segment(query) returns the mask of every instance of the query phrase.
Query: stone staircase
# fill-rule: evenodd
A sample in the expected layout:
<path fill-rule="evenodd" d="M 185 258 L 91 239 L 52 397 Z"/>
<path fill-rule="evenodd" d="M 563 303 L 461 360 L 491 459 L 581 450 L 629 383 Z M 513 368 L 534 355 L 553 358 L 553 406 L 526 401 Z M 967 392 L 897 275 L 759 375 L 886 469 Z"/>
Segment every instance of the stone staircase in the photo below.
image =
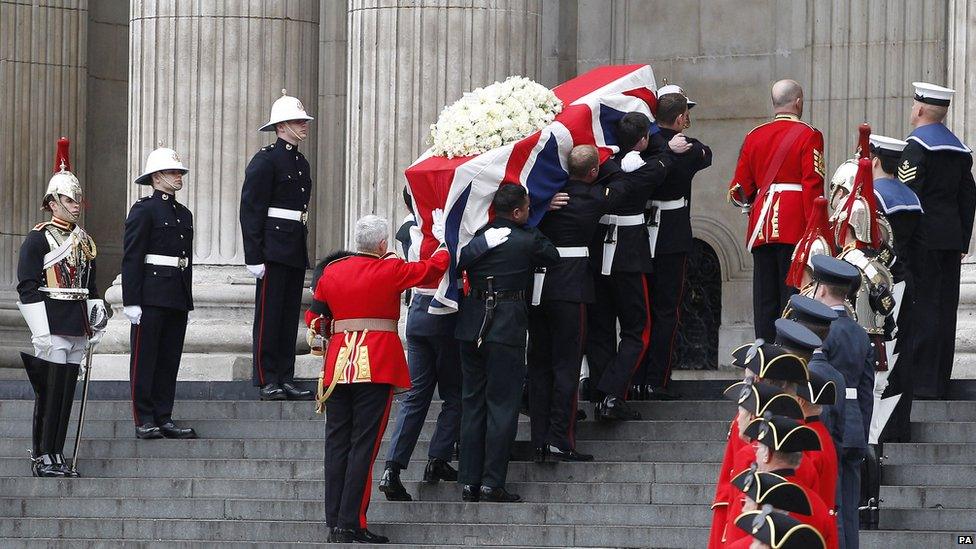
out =
<path fill-rule="evenodd" d="M 133 437 L 130 407 L 120 386 L 104 385 L 92 391 L 99 400 L 90 401 L 80 467 L 85 479 L 37 479 L 30 477 L 27 454 L 32 406 L 26 387 L 0 389 L 0 537 L 1 547 L 177 547 L 308 546 L 325 541 L 322 468 L 324 421 L 307 402 L 259 402 L 252 400 L 181 400 L 177 405 L 178 417 L 196 428 L 203 439 L 138 441 Z M 516 460 L 510 466 L 509 487 L 527 500 L 518 504 L 461 503 L 457 484 L 420 484 L 432 421 L 427 422 L 411 464 L 402 476 L 416 502 L 389 503 L 375 488 L 369 514 L 372 529 L 405 546 L 629 547 L 703 547 L 708 534 L 709 504 L 733 405 L 721 400 L 635 403 L 646 420 L 608 425 L 588 420 L 578 427 L 579 449 L 596 454 L 598 462 L 537 464 Z M 954 546 L 957 535 L 976 535 L 976 401 L 918 402 L 913 420 L 917 443 L 887 445 L 881 530 L 861 533 L 863 547 L 908 548 Z M 202 397 L 240 393 L 247 390 L 215 391 L 196 388 L 180 394 Z M 698 382 L 698 397 L 717 395 L 720 382 Z M 384 442 L 373 476 L 379 478 L 387 446 Z M 528 421 L 521 417 L 518 439 L 528 439 Z M 518 457 L 528 456 L 528 443 L 520 442 L 514 450 Z M 433 404 L 429 417 L 434 419 L 439 403 Z"/>

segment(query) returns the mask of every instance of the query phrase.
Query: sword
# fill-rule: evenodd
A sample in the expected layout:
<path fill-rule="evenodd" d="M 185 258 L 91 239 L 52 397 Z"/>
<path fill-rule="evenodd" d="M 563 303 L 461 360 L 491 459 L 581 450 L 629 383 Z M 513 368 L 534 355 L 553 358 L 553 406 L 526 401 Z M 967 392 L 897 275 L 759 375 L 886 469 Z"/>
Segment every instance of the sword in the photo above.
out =
<path fill-rule="evenodd" d="M 486 277 L 487 287 L 485 301 L 485 316 L 481 328 L 480 328 L 476 346 L 480 348 L 480 347 L 487 332 L 491 325 L 493 318 L 493 313 L 495 306 L 495 297 L 493 289 L 493 276 Z"/>
<path fill-rule="evenodd" d="M 95 345 L 89 344 L 86 350 L 85 370 L 81 401 L 79 411 L 79 417 L 73 451 L 71 470 L 77 473 L 78 454 L 83 428 L 90 381 L 91 365 L 92 356 Z"/>

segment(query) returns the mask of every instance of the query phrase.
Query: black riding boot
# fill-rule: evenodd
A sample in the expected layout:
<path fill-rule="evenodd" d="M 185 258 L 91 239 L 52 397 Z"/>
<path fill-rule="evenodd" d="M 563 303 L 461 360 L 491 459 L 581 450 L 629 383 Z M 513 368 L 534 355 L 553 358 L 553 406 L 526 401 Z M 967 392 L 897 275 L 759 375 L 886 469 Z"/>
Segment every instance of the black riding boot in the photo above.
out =
<path fill-rule="evenodd" d="M 861 529 L 868 530 L 876 529 L 878 524 L 880 497 L 881 469 L 881 444 L 869 444 L 862 464 L 861 485 L 861 495 L 859 509 L 859 517 Z"/>
<path fill-rule="evenodd" d="M 60 377 L 63 373 L 64 365 L 53 363 L 34 357 L 32 362 L 36 365 L 43 363 L 42 367 L 45 371 L 45 389 L 42 396 L 38 396 L 38 401 L 43 401 L 42 405 L 34 410 L 40 409 L 41 417 L 41 427 L 35 430 L 41 435 L 34 456 L 34 475 L 41 477 L 61 477 L 65 475 L 55 456 L 55 451 L 60 417 L 61 395 Z"/>
<path fill-rule="evenodd" d="M 59 379 L 61 390 L 58 433 L 54 449 L 54 459 L 60 466 L 66 477 L 76 477 L 80 476 L 66 461 L 64 454 L 64 449 L 78 377 L 80 365 L 76 364 L 67 364 L 60 368 L 62 372 Z"/>

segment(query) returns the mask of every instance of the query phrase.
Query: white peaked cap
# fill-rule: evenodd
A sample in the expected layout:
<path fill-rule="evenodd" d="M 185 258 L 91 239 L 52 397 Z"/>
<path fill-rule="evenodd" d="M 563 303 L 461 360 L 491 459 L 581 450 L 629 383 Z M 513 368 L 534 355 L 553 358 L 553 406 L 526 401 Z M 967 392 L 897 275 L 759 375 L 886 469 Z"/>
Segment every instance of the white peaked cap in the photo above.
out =
<path fill-rule="evenodd" d="M 275 124 L 291 120 L 314 120 L 314 118 L 308 115 L 301 101 L 297 98 L 286 94 L 286 90 L 282 88 L 280 96 L 272 105 L 269 121 L 258 130 L 261 131 L 275 131 Z"/>
<path fill-rule="evenodd" d="M 161 147 L 152 151 L 147 158 L 144 173 L 135 179 L 135 183 L 145 185 L 151 184 L 151 177 L 153 173 L 169 170 L 177 170 L 187 174 L 189 170 L 181 161 L 175 150 L 169 148 Z"/>
<path fill-rule="evenodd" d="M 924 103 L 941 106 L 948 106 L 955 93 L 955 90 L 933 84 L 922 82 L 913 82 L 915 93 L 915 100 Z"/>
<path fill-rule="evenodd" d="M 872 150 L 876 148 L 885 151 L 895 153 L 901 153 L 907 144 L 907 142 L 902 140 L 881 135 L 871 134 L 869 139 Z"/>
<path fill-rule="evenodd" d="M 680 94 L 686 97 L 689 108 L 690 108 L 696 105 L 696 102 L 692 101 L 687 95 L 681 87 L 671 84 L 663 86 L 657 90 L 657 97 L 659 98 L 664 95 L 671 94 Z"/>

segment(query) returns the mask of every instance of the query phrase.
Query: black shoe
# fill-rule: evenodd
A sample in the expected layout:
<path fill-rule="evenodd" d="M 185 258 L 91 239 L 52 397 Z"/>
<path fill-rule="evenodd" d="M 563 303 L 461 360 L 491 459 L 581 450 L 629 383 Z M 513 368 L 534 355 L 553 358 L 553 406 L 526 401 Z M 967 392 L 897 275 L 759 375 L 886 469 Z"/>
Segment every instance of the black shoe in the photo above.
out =
<path fill-rule="evenodd" d="M 281 388 L 286 396 L 287 400 L 309 401 L 313 399 L 313 392 L 310 390 L 306 390 L 300 389 L 291 383 L 286 382 L 281 384 Z"/>
<path fill-rule="evenodd" d="M 159 427 L 151 423 L 147 423 L 140 426 L 135 426 L 135 432 L 136 438 L 145 440 L 154 439 L 162 439 L 164 436 Z"/>
<path fill-rule="evenodd" d="M 598 419 L 607 420 L 619 420 L 624 421 L 641 419 L 640 413 L 632 410 L 625 401 L 617 397 L 608 396 L 596 407 L 596 415 Z"/>
<path fill-rule="evenodd" d="M 379 483 L 379 489 L 386 497 L 387 501 L 412 501 L 411 495 L 407 492 L 400 479 L 399 474 L 399 469 L 391 466 L 387 466 Z"/>
<path fill-rule="evenodd" d="M 681 395 L 664 387 L 654 387 L 648 384 L 644 389 L 644 393 L 646 396 L 646 400 L 672 401 L 682 399 Z"/>
<path fill-rule="evenodd" d="M 456 470 L 445 460 L 437 458 L 428 460 L 423 477 L 424 483 L 435 483 L 441 480 L 452 482 L 456 482 L 458 475 Z"/>
<path fill-rule="evenodd" d="M 159 425 L 159 430 L 165 438 L 176 439 L 196 439 L 197 435 L 193 428 L 178 427 L 171 421 Z"/>
<path fill-rule="evenodd" d="M 645 394 L 642 385 L 632 385 L 629 391 L 627 396 L 629 401 L 640 401 L 645 400 Z"/>
<path fill-rule="evenodd" d="M 60 464 L 56 463 L 52 455 L 47 454 L 32 458 L 32 473 L 34 477 L 64 477 L 65 475 Z"/>
<path fill-rule="evenodd" d="M 486 486 L 482 486 L 481 489 L 480 500 L 484 502 L 503 502 L 508 503 L 521 501 L 521 497 L 517 494 L 508 492 L 503 488 L 495 488 Z"/>
<path fill-rule="evenodd" d="M 463 485 L 462 490 L 461 497 L 462 501 L 467 502 L 478 502 L 480 499 L 480 493 L 481 487 L 477 485 Z"/>
<path fill-rule="evenodd" d="M 274 401 L 285 400 L 288 398 L 284 390 L 277 384 L 270 383 L 262 386 L 259 392 L 261 401 Z"/>
<path fill-rule="evenodd" d="M 71 468 L 66 459 L 61 453 L 57 453 L 53 456 L 56 464 L 58 464 L 65 477 L 72 478 L 77 478 L 81 476 L 77 471 Z"/>
<path fill-rule="evenodd" d="M 533 453 L 533 463 L 544 463 L 548 461 L 549 453 L 547 446 L 542 446 L 540 447 L 535 447 Z"/>
<path fill-rule="evenodd" d="M 326 542 L 335 543 L 355 543 L 354 538 L 356 531 L 355 529 L 346 529 L 333 527 L 330 532 Z"/>
<path fill-rule="evenodd" d="M 586 411 L 582 409 L 577 409 L 576 416 L 576 421 L 585 421 L 588 417 Z"/>
<path fill-rule="evenodd" d="M 548 452 L 555 458 L 562 461 L 575 462 L 589 462 L 594 460 L 594 455 L 577 452 L 575 449 L 565 451 L 551 445 L 548 448 Z"/>
<path fill-rule="evenodd" d="M 332 528 L 328 537 L 327 541 L 331 543 L 353 543 L 376 544 L 385 544 L 389 542 L 389 538 L 384 536 L 373 533 L 364 528 L 358 529 Z"/>

